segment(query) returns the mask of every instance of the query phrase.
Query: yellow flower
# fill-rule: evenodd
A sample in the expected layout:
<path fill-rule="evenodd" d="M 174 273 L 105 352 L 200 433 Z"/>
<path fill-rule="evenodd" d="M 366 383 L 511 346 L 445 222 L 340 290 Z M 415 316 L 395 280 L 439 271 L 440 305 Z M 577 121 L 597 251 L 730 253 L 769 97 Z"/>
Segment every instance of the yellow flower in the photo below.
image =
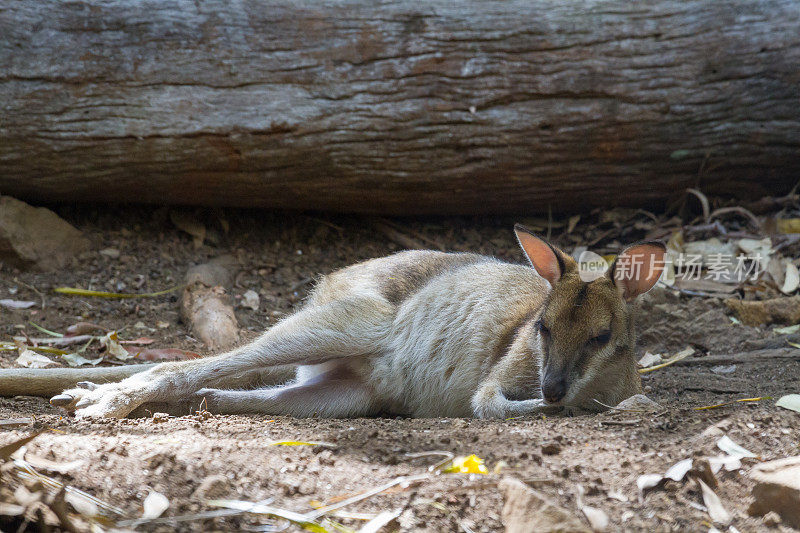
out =
<path fill-rule="evenodd" d="M 473 454 L 468 456 L 455 458 L 447 469 L 442 471 L 446 473 L 466 473 L 487 474 L 488 470 L 482 459 Z"/>

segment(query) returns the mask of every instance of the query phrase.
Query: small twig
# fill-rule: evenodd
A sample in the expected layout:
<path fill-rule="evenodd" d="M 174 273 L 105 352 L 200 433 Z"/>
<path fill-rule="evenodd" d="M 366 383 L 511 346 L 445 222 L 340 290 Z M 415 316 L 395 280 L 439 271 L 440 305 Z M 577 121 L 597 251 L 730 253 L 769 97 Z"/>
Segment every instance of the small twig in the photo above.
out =
<path fill-rule="evenodd" d="M 690 296 L 704 297 L 713 298 L 719 298 L 720 296 L 700 291 L 697 291 L 680 288 L 679 286 L 675 285 L 669 286 L 659 281 L 658 286 L 665 288 L 669 290 L 673 290 L 677 291 L 682 294 Z"/>
<path fill-rule="evenodd" d="M 659 224 L 659 220 L 657 216 L 651 212 L 643 209 L 637 209 L 635 213 L 640 213 L 652 219 L 655 223 Z"/>
<path fill-rule="evenodd" d="M 44 294 L 37 289 L 35 287 L 24 282 L 15 277 L 14 282 L 24 286 L 29 289 L 35 292 L 41 298 L 42 304 L 43 311 L 46 307 L 46 302 Z"/>
<path fill-rule="evenodd" d="M 781 242 L 773 247 L 773 252 L 779 251 L 800 241 L 800 234 L 784 234 L 781 238 Z"/>
<path fill-rule="evenodd" d="M 687 387 L 683 387 L 682 390 L 683 391 L 708 392 L 720 394 L 740 394 L 744 392 L 743 390 L 723 389 L 704 386 L 689 386 Z"/>
<path fill-rule="evenodd" d="M 232 509 L 221 509 L 219 510 L 207 511 L 170 517 L 163 517 L 152 519 L 135 519 L 118 521 L 115 526 L 122 527 L 135 527 L 146 524 L 159 525 L 166 525 L 183 522 L 238 515 L 245 514 L 247 511 Z M 256 503 L 265 505 L 270 503 L 274 500 L 272 498 Z"/>
<path fill-rule="evenodd" d="M 336 230 L 340 233 L 342 233 L 345 231 L 344 228 L 326 220 L 316 217 L 306 215 L 304 216 L 310 220 L 323 224 Z"/>
<path fill-rule="evenodd" d="M 304 515 L 308 520 L 315 520 L 324 515 L 330 512 L 346 506 L 363 500 L 381 493 L 390 488 L 403 483 L 410 483 L 415 481 L 419 481 L 430 478 L 430 474 L 424 474 L 413 476 L 402 476 L 398 477 L 393 480 L 363 493 L 341 501 L 315 510 Z"/>
<path fill-rule="evenodd" d="M 586 243 L 587 248 L 590 248 L 596 244 L 600 241 L 608 236 L 618 228 L 611 228 L 602 232 L 596 237 L 592 240 Z"/>
<path fill-rule="evenodd" d="M 35 345 L 41 344 L 57 346 L 65 346 L 82 343 L 90 340 L 96 337 L 89 335 L 79 335 L 67 337 L 30 338 L 26 335 L 25 336 L 28 342 Z"/>
<path fill-rule="evenodd" d="M 673 363 L 677 366 L 704 365 L 711 365 L 715 366 L 719 365 L 766 361 L 777 359 L 800 360 L 800 350 L 792 348 L 780 348 L 776 349 L 766 349 L 727 355 L 708 356 L 686 359 Z"/>
<path fill-rule="evenodd" d="M 425 247 L 421 243 L 402 232 L 386 224 L 378 219 L 372 219 L 372 223 L 373 227 L 382 233 L 387 238 L 406 249 L 424 249 Z"/>
<path fill-rule="evenodd" d="M 691 234 L 703 232 L 708 231 L 712 231 L 722 236 L 727 236 L 728 232 L 726 228 L 722 225 L 720 221 L 715 221 L 711 223 L 683 227 L 686 234 Z"/>
<path fill-rule="evenodd" d="M 629 419 L 631 420 L 626 420 L 614 421 L 616 420 L 600 421 L 599 423 L 602 425 L 610 425 L 629 426 L 638 424 L 642 422 L 642 419 Z"/>
<path fill-rule="evenodd" d="M 455 456 L 452 452 L 446 451 L 426 451 L 428 452 L 406 453 L 405 456 L 413 458 L 424 457 L 434 455 L 441 455 L 446 456 L 446 458 L 428 467 L 428 472 L 435 472 L 443 466 L 453 460 Z"/>
<path fill-rule="evenodd" d="M 800 200 L 800 195 L 797 194 L 796 191 L 800 182 L 798 182 L 788 194 L 782 197 L 764 197 L 747 205 L 748 210 L 752 212 L 761 214 L 773 211 L 794 205 Z"/>
<path fill-rule="evenodd" d="M 429 238 L 423 234 L 411 228 L 406 228 L 402 227 L 398 224 L 390 220 L 381 218 L 380 217 L 379 221 L 388 225 L 399 231 L 408 233 L 421 241 L 429 244 L 441 251 L 445 251 L 447 249 L 436 240 Z"/>

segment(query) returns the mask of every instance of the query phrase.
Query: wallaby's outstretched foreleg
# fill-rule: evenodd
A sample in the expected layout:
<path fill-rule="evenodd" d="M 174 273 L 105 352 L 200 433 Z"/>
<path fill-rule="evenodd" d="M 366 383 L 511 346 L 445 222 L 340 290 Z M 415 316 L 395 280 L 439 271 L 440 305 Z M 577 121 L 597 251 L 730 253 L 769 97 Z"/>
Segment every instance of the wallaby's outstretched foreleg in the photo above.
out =
<path fill-rule="evenodd" d="M 250 344 L 218 356 L 184 362 L 159 364 L 150 370 L 132 376 L 120 382 L 101 385 L 88 384 L 65 392 L 54 399 L 54 403 L 75 410 L 78 416 L 123 417 L 146 402 L 175 402 L 192 398 L 200 388 L 224 386 L 222 382 L 232 377 L 259 371 L 265 368 L 289 365 L 313 365 L 339 358 L 371 354 L 380 346 L 392 319 L 393 307 L 382 298 L 367 296 L 349 296 L 321 305 L 309 306 L 279 323 Z"/>

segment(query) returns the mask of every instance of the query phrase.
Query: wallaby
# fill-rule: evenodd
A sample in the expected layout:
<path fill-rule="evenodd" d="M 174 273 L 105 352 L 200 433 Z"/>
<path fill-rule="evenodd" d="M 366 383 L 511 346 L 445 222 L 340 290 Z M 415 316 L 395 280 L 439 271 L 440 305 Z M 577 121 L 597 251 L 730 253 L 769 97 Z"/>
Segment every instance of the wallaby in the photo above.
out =
<path fill-rule="evenodd" d="M 192 361 L 160 364 L 117 383 L 97 385 L 87 381 L 50 399 L 52 404 L 72 410 L 79 416 L 123 417 L 147 402 L 204 401 L 212 414 L 260 413 L 304 417 L 353 417 L 392 414 L 420 417 L 515 417 L 561 407 L 600 411 L 642 390 L 634 356 L 633 300 L 654 286 L 662 271 L 665 245 L 650 241 L 624 249 L 606 274 L 591 282 L 581 281 L 576 260 L 518 224 L 515 234 L 533 268 L 475 254 L 409 250 L 350 266 L 322 278 L 299 311 L 276 324 L 252 343 L 222 355 Z M 279 387 L 241 389 L 252 378 L 288 367 L 296 369 L 294 379 Z M 623 263 L 637 264 L 639 268 L 620 268 Z"/>

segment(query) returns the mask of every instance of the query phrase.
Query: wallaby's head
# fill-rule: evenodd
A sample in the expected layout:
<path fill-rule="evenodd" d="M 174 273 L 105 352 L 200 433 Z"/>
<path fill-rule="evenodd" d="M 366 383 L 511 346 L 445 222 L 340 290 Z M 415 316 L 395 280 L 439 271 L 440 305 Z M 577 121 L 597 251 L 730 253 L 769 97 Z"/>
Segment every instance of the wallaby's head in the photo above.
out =
<path fill-rule="evenodd" d="M 536 324 L 538 331 L 531 342 L 539 342 L 543 355 L 540 371 L 540 380 L 543 398 L 549 403 L 579 407 L 593 411 L 604 410 L 603 404 L 612 406 L 624 399 L 641 392 L 641 380 L 637 371 L 634 353 L 635 338 L 633 315 L 633 303 L 636 297 L 650 290 L 659 278 L 664 267 L 665 246 L 658 242 L 646 242 L 633 245 L 623 250 L 605 274 L 589 283 L 581 279 L 577 263 L 573 258 L 518 224 L 515 231 L 520 244 L 535 270 L 550 283 L 552 289 Z"/>

